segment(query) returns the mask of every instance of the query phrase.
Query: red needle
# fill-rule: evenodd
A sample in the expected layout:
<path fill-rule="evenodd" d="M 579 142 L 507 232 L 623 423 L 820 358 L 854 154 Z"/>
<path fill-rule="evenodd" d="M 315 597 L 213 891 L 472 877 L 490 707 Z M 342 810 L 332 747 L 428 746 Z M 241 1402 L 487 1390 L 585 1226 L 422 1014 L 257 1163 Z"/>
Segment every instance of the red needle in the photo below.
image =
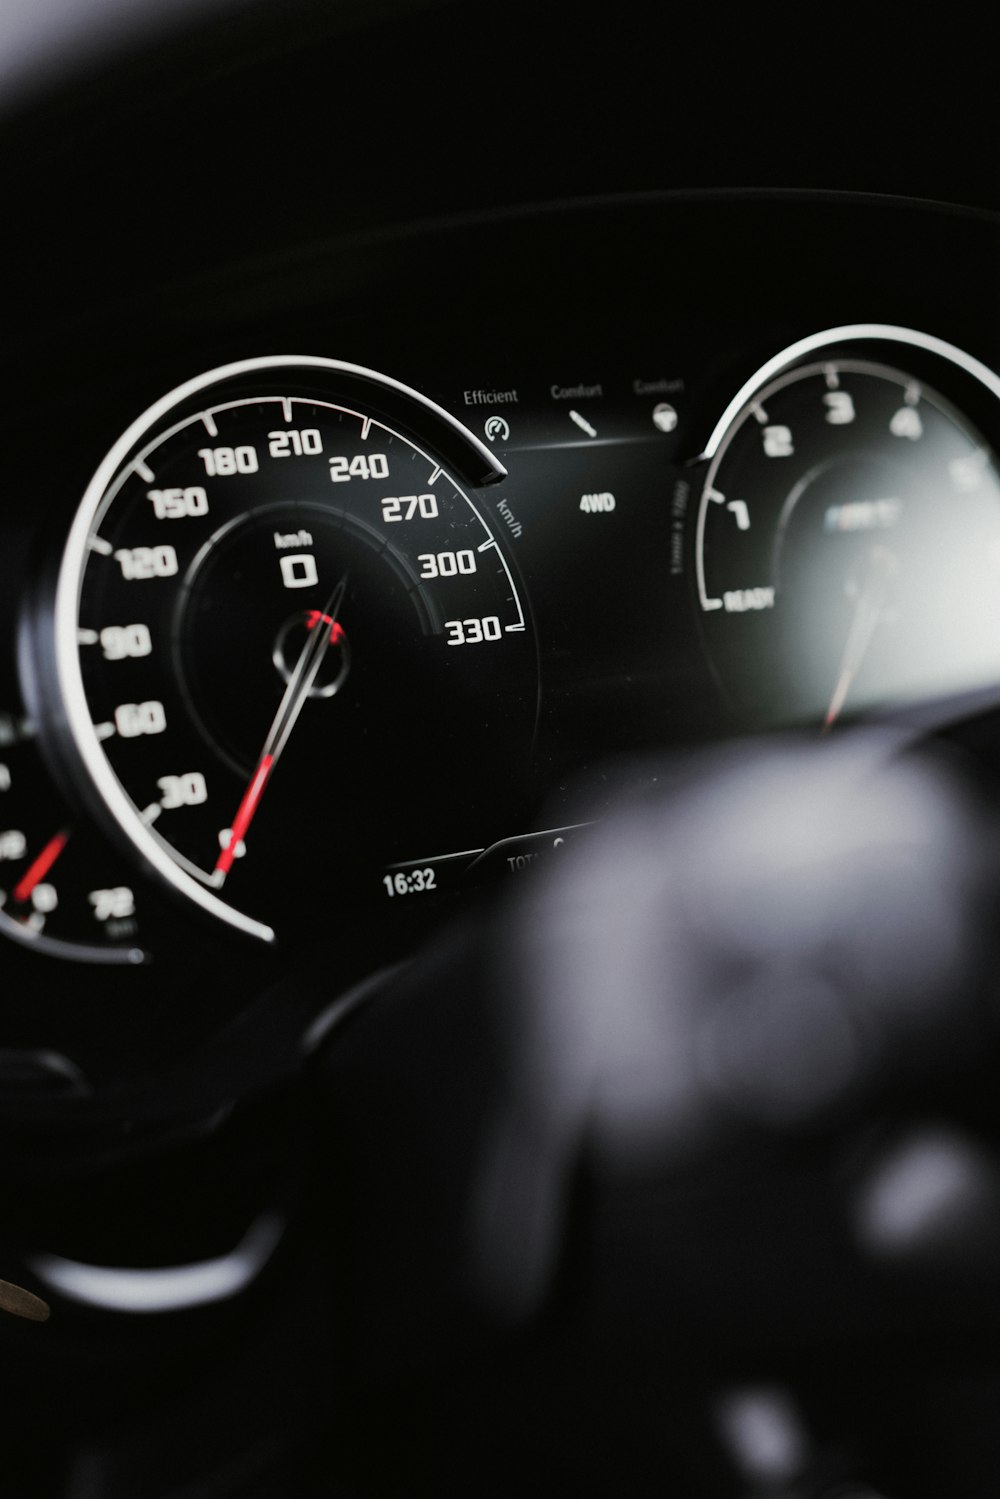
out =
<path fill-rule="evenodd" d="M 215 866 L 215 873 L 228 874 L 236 857 L 239 844 L 243 839 L 254 817 L 274 764 L 274 756 L 264 754 L 247 788 L 233 820 L 228 844 L 220 853 Z"/>
<path fill-rule="evenodd" d="M 338 644 L 344 637 L 344 632 L 341 626 L 328 616 L 317 610 L 310 610 L 306 621 L 307 629 L 312 630 L 322 620 L 331 625 L 330 640 L 332 644 Z"/>
<path fill-rule="evenodd" d="M 47 875 L 61 854 L 69 839 L 69 831 L 63 830 L 52 837 L 32 863 L 13 890 L 13 898 L 18 904 L 27 902 L 35 888 Z"/>
<path fill-rule="evenodd" d="M 336 619 L 348 582 L 346 574 L 334 590 L 323 611 L 310 611 L 316 615 L 308 621 L 309 635 L 293 670 L 266 739 L 254 773 L 243 795 L 231 827 L 227 846 L 221 850 L 214 867 L 215 883 L 221 885 L 231 870 L 241 843 L 255 815 L 272 772 L 297 721 L 329 646 L 343 638 L 343 632 Z M 314 629 L 320 620 L 330 623 L 330 631 Z"/>

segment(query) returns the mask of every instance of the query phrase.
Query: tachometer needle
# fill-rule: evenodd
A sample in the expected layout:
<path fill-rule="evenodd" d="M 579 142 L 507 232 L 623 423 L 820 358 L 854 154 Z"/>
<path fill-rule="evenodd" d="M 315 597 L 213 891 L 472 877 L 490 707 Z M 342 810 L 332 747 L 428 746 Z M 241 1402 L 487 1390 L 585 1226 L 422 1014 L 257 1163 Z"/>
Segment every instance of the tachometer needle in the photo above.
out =
<path fill-rule="evenodd" d="M 890 585 L 898 566 L 895 556 L 884 547 L 876 547 L 870 555 L 859 597 L 853 615 L 834 690 L 824 721 L 822 733 L 827 732 L 834 724 L 842 711 L 849 691 L 869 647 L 876 627 L 883 616 Z"/>
<path fill-rule="evenodd" d="M 12 892 L 15 903 L 23 904 L 29 900 L 33 891 L 50 871 L 63 851 L 70 837 L 69 830 L 60 830 L 45 846 L 28 868 Z"/>
<path fill-rule="evenodd" d="M 297 661 L 265 740 L 259 759 L 232 822 L 227 846 L 221 850 L 214 868 L 214 884 L 221 885 L 230 871 L 240 846 L 256 813 L 271 775 L 297 721 L 329 647 L 339 636 L 337 618 L 346 590 L 348 579 L 346 574 L 336 586 L 324 608 L 310 622 L 309 634 Z M 315 628 L 322 620 L 329 628 Z"/>

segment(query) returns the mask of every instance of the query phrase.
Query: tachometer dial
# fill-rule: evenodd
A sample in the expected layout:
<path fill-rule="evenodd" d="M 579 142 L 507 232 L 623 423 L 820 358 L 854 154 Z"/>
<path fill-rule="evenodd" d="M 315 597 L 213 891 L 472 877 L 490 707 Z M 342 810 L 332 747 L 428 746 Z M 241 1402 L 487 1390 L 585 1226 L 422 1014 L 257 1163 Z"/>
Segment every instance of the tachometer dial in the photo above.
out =
<path fill-rule="evenodd" d="M 428 849 L 476 846 L 504 831 L 531 740 L 537 699 L 535 650 L 514 575 L 481 506 L 459 476 L 479 484 L 504 472 L 473 436 L 418 394 L 357 368 L 319 359 L 258 359 L 202 376 L 159 403 L 127 433 L 98 471 L 77 516 L 60 573 L 54 625 L 57 697 L 65 709 L 69 758 L 137 849 L 171 884 L 239 928 L 266 938 L 279 920 L 335 914 L 361 894 L 379 894 L 385 865 Z"/>
<path fill-rule="evenodd" d="M 698 518 L 697 557 L 698 598 L 706 641 L 717 670 L 743 721 L 753 724 L 817 722 L 829 727 L 847 715 L 1000 683 L 1000 470 L 984 428 L 998 431 L 1000 381 L 976 361 L 939 341 L 899 328 L 837 329 L 784 351 L 743 389 L 713 434 Z"/>

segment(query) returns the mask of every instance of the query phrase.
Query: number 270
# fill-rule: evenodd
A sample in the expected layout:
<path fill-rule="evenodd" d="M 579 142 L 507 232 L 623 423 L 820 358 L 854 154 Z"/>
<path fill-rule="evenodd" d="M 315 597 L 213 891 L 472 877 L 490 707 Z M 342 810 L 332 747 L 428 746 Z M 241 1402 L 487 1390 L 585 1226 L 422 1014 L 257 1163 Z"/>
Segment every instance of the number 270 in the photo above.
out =
<path fill-rule="evenodd" d="M 435 518 L 439 514 L 437 501 L 434 494 L 415 495 L 383 498 L 381 502 L 383 519 L 386 522 L 408 521 L 414 518 L 427 519 Z"/>

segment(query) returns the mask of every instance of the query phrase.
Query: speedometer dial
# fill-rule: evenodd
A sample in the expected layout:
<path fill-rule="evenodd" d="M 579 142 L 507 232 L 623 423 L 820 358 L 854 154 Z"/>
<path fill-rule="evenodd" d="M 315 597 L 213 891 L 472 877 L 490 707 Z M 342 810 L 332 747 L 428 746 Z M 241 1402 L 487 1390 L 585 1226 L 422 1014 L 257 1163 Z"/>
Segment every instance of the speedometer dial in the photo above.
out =
<path fill-rule="evenodd" d="M 241 929 L 267 938 L 279 921 L 331 912 L 379 890 L 386 865 L 431 851 L 481 844 L 503 831 L 531 742 L 537 693 L 534 647 L 514 575 L 480 503 L 454 470 L 461 464 L 478 483 L 503 473 L 471 435 L 414 392 L 351 366 L 323 360 L 267 359 L 229 367 L 193 381 L 153 408 L 117 445 L 90 485 L 72 532 L 59 579 L 54 646 L 71 759 L 133 845 L 174 886 Z"/>

